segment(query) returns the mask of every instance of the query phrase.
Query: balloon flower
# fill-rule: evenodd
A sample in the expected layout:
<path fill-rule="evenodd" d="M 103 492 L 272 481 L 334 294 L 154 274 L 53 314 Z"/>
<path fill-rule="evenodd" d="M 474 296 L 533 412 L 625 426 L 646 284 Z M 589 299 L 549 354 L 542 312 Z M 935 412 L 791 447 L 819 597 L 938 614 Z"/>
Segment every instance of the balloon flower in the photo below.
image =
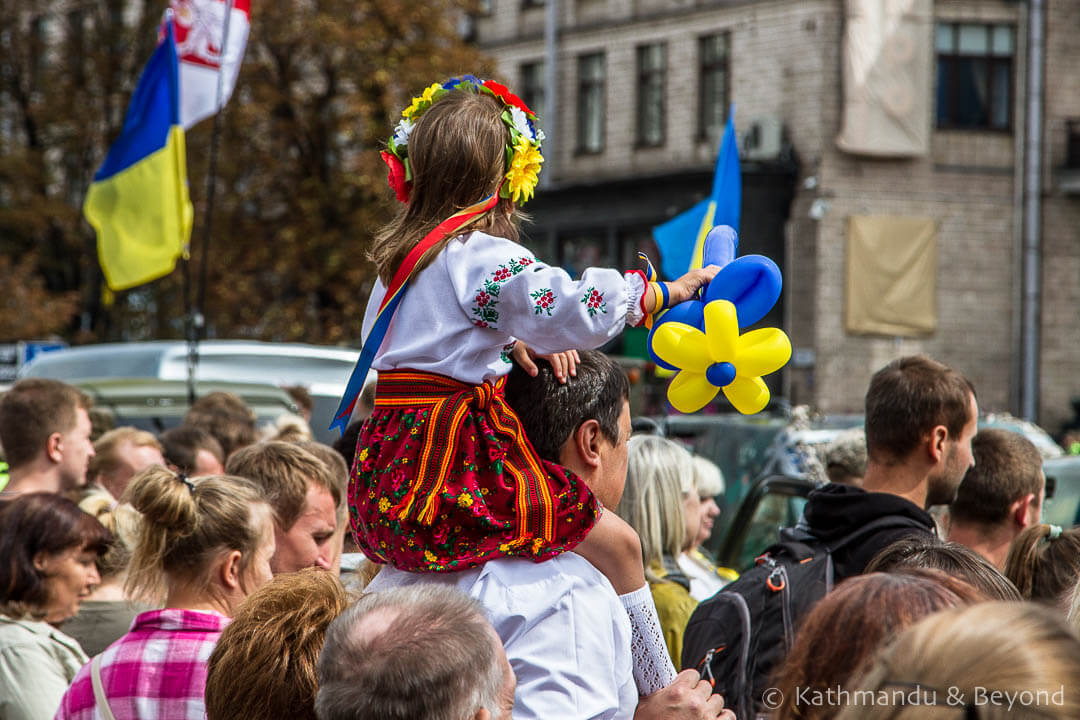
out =
<path fill-rule="evenodd" d="M 705 407 L 721 389 L 735 408 L 743 414 L 753 414 L 765 408 L 770 398 L 770 393 L 761 376 L 778 370 L 789 360 L 791 353 L 790 341 L 780 329 L 764 328 L 740 334 L 735 304 L 725 300 L 714 300 L 703 307 L 704 331 L 687 324 L 673 321 L 661 324 L 653 336 L 653 350 L 661 359 L 680 369 L 668 387 L 668 398 L 674 408 L 684 413 L 693 413 Z"/>
<path fill-rule="evenodd" d="M 703 264 L 722 266 L 721 270 L 702 291 L 700 298 L 677 304 L 654 319 L 648 338 L 649 353 L 658 366 L 677 373 L 668 387 L 668 398 L 675 410 L 691 414 L 707 406 L 721 389 L 737 411 L 752 415 L 767 406 L 771 395 L 761 376 L 779 370 L 791 357 L 791 344 L 785 333 L 777 328 L 763 328 L 740 334 L 740 330 L 758 321 L 768 313 L 779 297 L 782 284 L 779 268 L 767 257 L 752 255 L 735 258 L 739 239 L 728 225 L 711 230 L 704 243 Z"/>

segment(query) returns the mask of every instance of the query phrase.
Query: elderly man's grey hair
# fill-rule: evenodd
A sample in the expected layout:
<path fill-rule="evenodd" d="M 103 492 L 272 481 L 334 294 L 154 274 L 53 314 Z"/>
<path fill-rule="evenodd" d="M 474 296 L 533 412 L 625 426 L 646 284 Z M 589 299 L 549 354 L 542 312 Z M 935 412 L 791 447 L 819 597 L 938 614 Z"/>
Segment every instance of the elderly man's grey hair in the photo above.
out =
<path fill-rule="evenodd" d="M 452 586 L 425 583 L 368 594 L 331 623 L 319 661 L 319 689 L 315 704 L 318 720 L 469 720 L 482 708 L 495 717 L 499 717 L 498 696 L 505 676 L 494 642 L 494 633 L 478 603 Z"/>

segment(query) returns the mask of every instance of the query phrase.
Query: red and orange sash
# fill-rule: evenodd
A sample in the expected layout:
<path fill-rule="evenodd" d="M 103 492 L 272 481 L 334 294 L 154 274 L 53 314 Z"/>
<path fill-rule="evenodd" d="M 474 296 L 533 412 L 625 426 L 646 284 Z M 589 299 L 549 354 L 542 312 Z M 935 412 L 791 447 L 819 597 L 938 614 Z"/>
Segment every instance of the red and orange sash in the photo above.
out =
<path fill-rule="evenodd" d="M 492 384 L 469 385 L 438 374 L 407 371 L 381 371 L 376 391 L 375 408 L 430 408 L 418 467 L 408 492 L 390 511 L 402 520 L 412 517 L 423 524 L 431 525 L 437 516 L 439 499 L 462 434 L 478 430 L 465 427 L 464 418 L 470 411 L 484 413 L 493 430 L 507 439 L 509 448 L 502 461 L 505 471 L 516 480 L 515 497 L 516 514 L 519 520 L 517 543 L 539 538 L 547 542 L 554 540 L 555 524 L 554 504 L 543 465 L 525 434 L 519 419 L 503 398 L 504 377 Z"/>

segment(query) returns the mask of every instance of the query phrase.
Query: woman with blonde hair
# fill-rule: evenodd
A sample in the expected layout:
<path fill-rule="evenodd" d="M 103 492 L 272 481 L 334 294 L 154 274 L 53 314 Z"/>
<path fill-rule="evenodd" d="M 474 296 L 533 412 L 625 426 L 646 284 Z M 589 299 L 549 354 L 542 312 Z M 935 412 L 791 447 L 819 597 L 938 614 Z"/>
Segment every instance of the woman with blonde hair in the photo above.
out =
<path fill-rule="evenodd" d="M 626 485 L 616 511 L 640 536 L 646 578 L 651 590 L 666 643 L 676 669 L 680 667 L 683 631 L 698 602 L 689 594 L 690 582 L 677 565 L 676 558 L 689 547 L 697 535 L 700 521 L 698 494 L 694 484 L 695 477 L 692 456 L 675 442 L 661 437 L 641 435 L 631 437 L 628 444 L 628 461 Z"/>
<path fill-rule="evenodd" d="M 149 604 L 133 602 L 124 592 L 128 566 L 140 523 L 139 513 L 128 503 L 119 503 L 108 493 L 96 489 L 79 502 L 79 508 L 97 519 L 113 535 L 107 549 L 97 560 L 100 583 L 83 602 L 77 615 L 64 623 L 62 630 L 78 640 L 89 657 L 102 652 L 113 642 L 125 634 L 138 614 L 152 608 Z"/>
<path fill-rule="evenodd" d="M 271 509 L 254 484 L 245 479 L 228 476 L 208 476 L 192 480 L 160 467 L 151 467 L 135 476 L 123 497 L 143 516 L 124 587 L 130 597 L 165 607 L 137 615 L 130 631 L 81 669 L 63 699 L 57 718 L 116 718 L 120 720 L 143 718 L 202 718 L 205 714 L 204 693 L 208 659 L 222 630 L 245 597 L 271 578 L 269 562 L 275 548 Z"/>
<path fill-rule="evenodd" d="M 699 602 L 708 599 L 725 585 L 738 577 L 736 572 L 728 568 L 718 568 L 702 546 L 711 536 L 715 520 L 721 513 L 715 498 L 723 494 L 725 489 L 723 473 L 716 464 L 699 455 L 693 456 L 694 482 L 700 500 L 699 511 L 699 529 L 686 551 L 677 556 L 678 567 L 687 575 L 690 581 L 690 595 Z"/>
<path fill-rule="evenodd" d="M 987 602 L 932 614 L 901 633 L 894 642 L 878 655 L 837 716 L 841 720 L 948 720 L 970 718 L 993 720 L 999 718 L 1045 720 L 1080 718 L 1080 640 L 1072 633 L 1059 613 L 1034 603 Z"/>

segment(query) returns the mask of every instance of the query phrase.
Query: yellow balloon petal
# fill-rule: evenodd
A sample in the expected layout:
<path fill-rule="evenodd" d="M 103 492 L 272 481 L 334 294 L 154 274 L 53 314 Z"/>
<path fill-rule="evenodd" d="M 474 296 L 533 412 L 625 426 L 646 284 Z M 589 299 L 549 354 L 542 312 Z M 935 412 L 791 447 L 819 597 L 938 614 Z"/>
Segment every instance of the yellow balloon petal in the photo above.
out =
<path fill-rule="evenodd" d="M 673 321 L 662 324 L 653 334 L 652 347 L 658 357 L 669 364 L 684 370 L 701 373 L 712 363 L 707 350 L 705 334 L 693 326 Z"/>
<path fill-rule="evenodd" d="M 718 388 L 709 383 L 703 374 L 681 371 L 672 381 L 669 385 L 667 395 L 669 400 L 674 408 L 683 413 L 693 413 L 705 407 L 717 394 Z"/>
<path fill-rule="evenodd" d="M 735 362 L 739 337 L 739 330 L 735 305 L 726 300 L 716 300 L 704 305 L 704 326 L 710 355 L 713 362 Z"/>
<path fill-rule="evenodd" d="M 748 378 L 759 377 L 773 372 L 781 368 L 790 358 L 792 351 L 790 341 L 784 332 L 776 328 L 764 328 L 745 333 L 738 338 L 734 364 L 739 377 Z"/>
<path fill-rule="evenodd" d="M 766 385 L 760 377 L 737 377 L 734 381 L 723 388 L 724 394 L 736 409 L 741 413 L 747 415 L 757 413 L 766 407 L 770 398 L 770 393 Z"/>

